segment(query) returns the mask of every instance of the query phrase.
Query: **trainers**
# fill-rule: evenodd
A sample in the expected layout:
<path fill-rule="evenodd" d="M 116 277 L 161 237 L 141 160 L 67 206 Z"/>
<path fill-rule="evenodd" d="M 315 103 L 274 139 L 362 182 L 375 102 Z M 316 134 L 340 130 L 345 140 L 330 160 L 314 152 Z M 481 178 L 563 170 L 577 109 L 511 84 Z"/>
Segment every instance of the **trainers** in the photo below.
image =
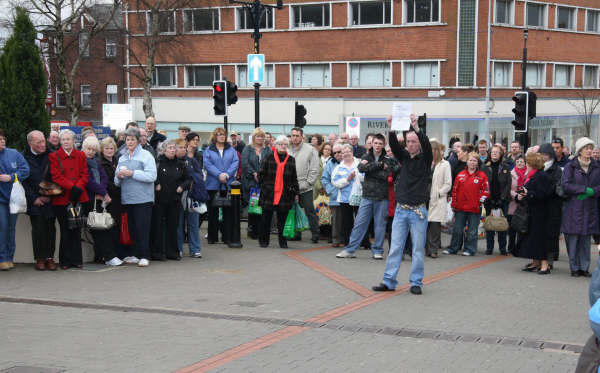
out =
<path fill-rule="evenodd" d="M 199 252 L 197 252 L 193 254 L 192 257 L 195 258 L 202 258 L 202 254 Z"/>
<path fill-rule="evenodd" d="M 383 254 L 377 253 L 375 254 L 373 254 L 372 257 L 373 259 L 378 260 L 382 260 L 383 258 Z"/>
<path fill-rule="evenodd" d="M 107 261 L 104 263 L 108 266 L 119 266 L 123 264 L 123 260 L 122 262 L 118 257 L 115 257 L 110 260 L 111 261 Z"/>
<path fill-rule="evenodd" d="M 463 251 L 462 256 L 473 256 L 473 255 L 472 253 L 467 251 Z"/>
<path fill-rule="evenodd" d="M 8 262 L 1 262 L 0 265 L 0 270 L 5 271 L 6 271 L 10 270 L 10 266 L 9 266 Z"/>
<path fill-rule="evenodd" d="M 447 249 L 444 249 L 442 252 L 443 254 L 448 255 L 453 255 L 456 254 L 451 252 Z"/>
<path fill-rule="evenodd" d="M 123 259 L 124 262 L 128 264 L 138 264 L 140 260 L 137 257 L 133 256 L 128 256 Z"/>
<path fill-rule="evenodd" d="M 422 290 L 421 287 L 415 285 L 410 287 L 410 293 L 411 293 L 415 295 L 420 295 L 422 294 Z"/>
<path fill-rule="evenodd" d="M 149 266 L 149 261 L 146 259 L 144 258 L 139 260 L 138 265 L 140 267 L 145 267 Z"/>
<path fill-rule="evenodd" d="M 337 259 L 338 258 L 355 258 L 356 256 L 355 254 L 348 252 L 344 250 L 343 250 L 336 254 Z"/>

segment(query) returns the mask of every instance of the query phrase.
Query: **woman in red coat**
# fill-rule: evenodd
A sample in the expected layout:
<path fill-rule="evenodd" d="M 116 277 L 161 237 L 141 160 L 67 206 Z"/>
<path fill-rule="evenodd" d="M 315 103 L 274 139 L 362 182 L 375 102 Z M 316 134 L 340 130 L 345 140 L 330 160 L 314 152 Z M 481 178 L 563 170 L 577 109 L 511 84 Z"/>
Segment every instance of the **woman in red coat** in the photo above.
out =
<path fill-rule="evenodd" d="M 49 155 L 50 167 L 53 182 L 61 186 L 64 192 L 63 194 L 54 197 L 52 202 L 55 214 L 59 222 L 61 235 L 60 240 L 60 246 L 59 259 L 61 268 L 66 269 L 73 267 L 82 268 L 81 228 L 69 229 L 67 217 L 67 206 L 70 201 L 74 207 L 77 202 L 83 203 L 89 200 L 88 196 L 85 190 L 88 180 L 88 171 L 85 154 L 74 148 L 74 140 L 75 134 L 69 130 L 62 130 L 59 135 L 61 146 L 58 150 Z M 85 210 L 81 212 L 85 216 Z"/>

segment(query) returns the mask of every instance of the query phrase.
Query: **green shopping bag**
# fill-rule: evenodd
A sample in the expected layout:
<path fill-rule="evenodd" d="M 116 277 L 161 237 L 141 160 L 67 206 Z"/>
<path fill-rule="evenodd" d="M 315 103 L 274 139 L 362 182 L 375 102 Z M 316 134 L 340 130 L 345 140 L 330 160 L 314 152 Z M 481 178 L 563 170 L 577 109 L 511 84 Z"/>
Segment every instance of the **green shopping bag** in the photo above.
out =
<path fill-rule="evenodd" d="M 306 215 L 300 205 L 296 202 L 295 203 L 294 207 L 295 211 L 295 228 L 296 232 L 301 232 L 309 229 L 310 228 L 308 219 Z"/>
<path fill-rule="evenodd" d="M 258 188 L 250 188 L 250 193 L 248 209 L 248 213 L 251 214 L 261 215 L 262 213 L 262 208 L 259 204 L 260 195 L 261 191 L 260 188 L 256 187 Z"/>
<path fill-rule="evenodd" d="M 295 236 L 295 207 L 292 207 L 289 212 L 286 219 L 283 231 L 283 236 L 288 239 L 293 239 Z"/>

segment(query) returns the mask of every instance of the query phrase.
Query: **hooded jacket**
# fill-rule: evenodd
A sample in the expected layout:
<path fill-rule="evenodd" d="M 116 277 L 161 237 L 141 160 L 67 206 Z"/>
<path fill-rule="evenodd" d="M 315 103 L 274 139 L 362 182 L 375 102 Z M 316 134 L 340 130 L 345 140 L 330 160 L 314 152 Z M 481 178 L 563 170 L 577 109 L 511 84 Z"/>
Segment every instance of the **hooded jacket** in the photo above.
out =
<path fill-rule="evenodd" d="M 476 213 L 480 213 L 480 206 L 481 202 L 489 197 L 489 190 L 488 179 L 485 173 L 480 170 L 476 170 L 472 175 L 467 168 L 458 174 L 455 181 L 452 193 L 452 208 L 458 211 Z"/>

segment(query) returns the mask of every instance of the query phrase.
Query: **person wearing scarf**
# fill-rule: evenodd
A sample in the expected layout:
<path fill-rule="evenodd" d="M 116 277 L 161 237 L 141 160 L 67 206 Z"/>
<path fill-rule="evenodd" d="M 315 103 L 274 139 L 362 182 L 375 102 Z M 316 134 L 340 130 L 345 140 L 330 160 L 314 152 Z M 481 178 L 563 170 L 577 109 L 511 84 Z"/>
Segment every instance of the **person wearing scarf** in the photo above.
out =
<path fill-rule="evenodd" d="M 283 234 L 283 230 L 288 213 L 297 197 L 299 192 L 299 187 L 296 172 L 296 167 L 294 158 L 289 155 L 287 151 L 289 143 L 287 137 L 282 135 L 276 139 L 272 153 L 267 156 L 261 164 L 258 176 L 259 185 L 261 189 L 261 194 L 259 200 L 259 204 L 262 208 L 262 220 L 259 229 L 259 245 L 262 247 L 268 247 L 269 243 L 271 222 L 273 213 L 277 211 L 277 223 L 279 244 L 280 248 L 287 248 L 287 241 Z"/>
<path fill-rule="evenodd" d="M 600 166 L 597 161 L 592 160 L 591 156 L 594 146 L 594 142 L 585 136 L 577 140 L 575 144 L 575 157 L 563 168 L 562 189 L 566 199 L 564 205 L 561 227 L 560 231 L 564 233 L 569 259 L 570 270 L 573 277 L 590 277 L 589 269 L 590 263 L 590 241 L 591 235 L 600 233 L 598 210 L 598 198 L 600 194 Z"/>
<path fill-rule="evenodd" d="M 103 205 L 108 205 L 111 201 L 108 191 L 108 179 L 105 171 L 96 156 L 100 148 L 99 140 L 94 136 L 89 136 L 82 142 L 82 150 L 86 157 L 89 177 L 86 187 L 86 191 L 90 199 L 86 204 L 85 211 L 93 211 L 95 202 L 96 211 L 101 212 L 106 208 Z M 104 263 L 110 266 L 117 266 L 124 263 L 116 256 L 116 242 L 110 230 L 96 230 L 92 229 L 91 232 L 94 243 L 94 261 L 97 263 Z"/>
<path fill-rule="evenodd" d="M 536 271 L 541 275 L 545 275 L 550 273 L 546 243 L 548 224 L 548 201 L 553 192 L 551 179 L 549 175 L 542 171 L 544 168 L 544 159 L 540 153 L 530 152 L 526 154 L 527 175 L 524 181 L 523 187 L 517 191 L 517 200 L 521 203 L 526 203 L 529 217 L 527 232 L 519 236 L 513 256 L 532 259 L 532 262 L 526 265 L 522 271 L 532 272 Z"/>
<path fill-rule="evenodd" d="M 517 207 L 517 192 L 522 187 L 525 180 L 527 169 L 524 156 L 520 154 L 513 159 L 515 165 L 511 172 L 511 178 L 512 180 L 510 194 L 510 200 L 507 213 L 507 219 L 510 227 L 510 223 Z M 508 252 L 512 253 L 515 248 L 517 232 L 509 227 L 508 238 Z"/>

